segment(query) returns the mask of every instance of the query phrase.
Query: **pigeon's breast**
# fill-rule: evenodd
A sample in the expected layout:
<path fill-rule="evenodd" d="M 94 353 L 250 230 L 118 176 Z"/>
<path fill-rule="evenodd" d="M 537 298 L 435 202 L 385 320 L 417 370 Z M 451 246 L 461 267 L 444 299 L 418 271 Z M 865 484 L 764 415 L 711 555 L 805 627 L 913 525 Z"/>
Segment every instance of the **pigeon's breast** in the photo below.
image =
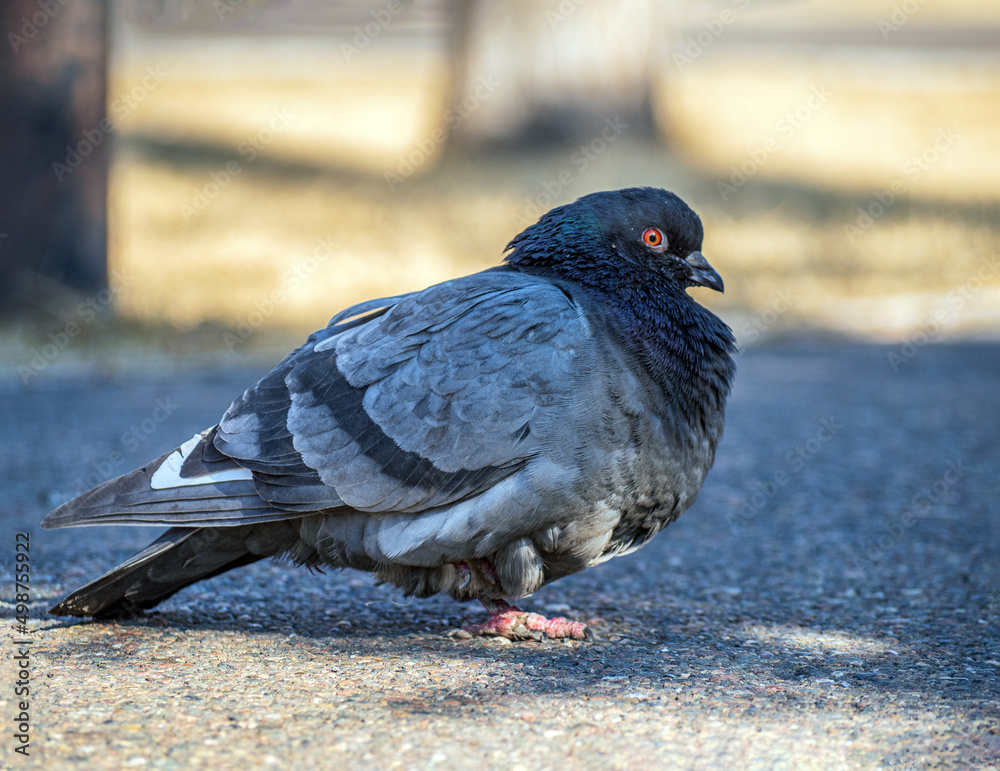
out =
<path fill-rule="evenodd" d="M 579 403 L 570 407 L 569 414 L 576 416 L 551 427 L 562 442 L 560 449 L 547 454 L 548 463 L 560 458 L 565 467 L 575 466 L 574 484 L 559 490 L 548 489 L 548 499 L 562 515 L 563 524 L 535 540 L 541 548 L 547 548 L 546 563 L 553 579 L 640 547 L 693 503 L 714 458 L 714 439 L 678 413 L 669 393 L 647 373 L 639 360 L 622 346 L 598 340 L 596 348 L 580 360 L 591 367 L 578 392 Z"/>
<path fill-rule="evenodd" d="M 629 419 L 629 441 L 621 445 L 593 493 L 601 495 L 594 505 L 615 512 L 617 516 L 607 535 L 607 540 L 599 555 L 592 560 L 592 564 L 633 551 L 643 545 L 654 535 L 684 512 L 695 500 L 711 464 L 712 451 L 706 439 L 696 437 L 685 431 L 679 432 L 653 412 Z"/>

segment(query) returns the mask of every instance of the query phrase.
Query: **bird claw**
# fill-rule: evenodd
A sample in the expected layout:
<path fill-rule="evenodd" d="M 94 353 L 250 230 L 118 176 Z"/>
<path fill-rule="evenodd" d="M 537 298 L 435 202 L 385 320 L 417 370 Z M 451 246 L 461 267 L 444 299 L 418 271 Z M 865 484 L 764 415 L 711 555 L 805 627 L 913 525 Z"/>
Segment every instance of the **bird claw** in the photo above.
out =
<path fill-rule="evenodd" d="M 490 619 L 485 623 L 468 626 L 463 629 L 469 636 L 492 636 L 501 637 L 514 641 L 528 640 L 541 641 L 545 639 L 572 639 L 582 641 L 596 641 L 596 636 L 591 628 L 585 623 L 572 621 L 559 617 L 550 619 L 535 613 L 526 612 L 514 606 L 504 606 L 491 614 Z"/>
<path fill-rule="evenodd" d="M 457 587 L 460 589 L 464 589 L 468 587 L 471 582 L 471 571 L 466 563 L 462 562 L 457 562 L 454 566 L 458 575 Z"/>

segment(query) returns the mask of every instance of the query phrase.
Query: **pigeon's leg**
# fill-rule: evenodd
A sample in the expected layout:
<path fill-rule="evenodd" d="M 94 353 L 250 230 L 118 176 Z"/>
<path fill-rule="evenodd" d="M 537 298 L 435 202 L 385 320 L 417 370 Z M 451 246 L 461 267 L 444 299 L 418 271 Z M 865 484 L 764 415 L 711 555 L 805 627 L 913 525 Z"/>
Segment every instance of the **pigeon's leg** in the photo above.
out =
<path fill-rule="evenodd" d="M 479 599 L 490 614 L 490 619 L 484 623 L 466 627 L 464 631 L 474 636 L 498 636 L 513 640 L 553 638 L 569 638 L 577 640 L 594 640 L 594 634 L 585 623 L 570 621 L 561 617 L 549 619 L 536 613 L 526 612 L 501 600 L 493 600 Z"/>

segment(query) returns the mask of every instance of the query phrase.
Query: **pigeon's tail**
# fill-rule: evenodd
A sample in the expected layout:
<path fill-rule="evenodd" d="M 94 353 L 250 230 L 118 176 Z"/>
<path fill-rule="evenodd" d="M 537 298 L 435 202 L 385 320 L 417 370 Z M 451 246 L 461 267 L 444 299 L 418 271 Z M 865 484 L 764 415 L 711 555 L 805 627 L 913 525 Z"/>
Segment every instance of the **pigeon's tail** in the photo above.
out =
<path fill-rule="evenodd" d="M 257 494 L 252 472 L 217 451 L 212 443 L 215 428 L 197 435 L 176 450 L 139 469 L 102 484 L 53 510 L 41 523 L 44 529 L 91 525 L 167 525 L 171 528 L 152 544 L 110 572 L 66 597 L 50 611 L 56 615 L 111 617 L 127 615 L 151 608 L 189 584 L 273 555 L 284 554 L 307 563 L 312 556 L 298 538 L 298 521 L 304 514 L 276 509 Z"/>
<path fill-rule="evenodd" d="M 224 528 L 171 528 L 146 548 L 106 574 L 69 595 L 50 610 L 53 615 L 90 616 L 102 618 L 128 616 L 153 607 L 189 584 L 259 560 L 266 554 L 253 554 L 248 548 L 248 532 L 261 526 Z"/>

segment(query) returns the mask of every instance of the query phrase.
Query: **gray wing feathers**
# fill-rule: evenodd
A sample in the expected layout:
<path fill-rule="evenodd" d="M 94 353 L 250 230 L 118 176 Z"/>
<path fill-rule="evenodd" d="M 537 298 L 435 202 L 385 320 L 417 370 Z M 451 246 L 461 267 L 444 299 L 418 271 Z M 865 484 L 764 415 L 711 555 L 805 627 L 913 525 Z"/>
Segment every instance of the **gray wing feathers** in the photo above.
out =
<path fill-rule="evenodd" d="M 573 353 L 587 333 L 575 307 L 558 288 L 512 271 L 497 270 L 449 282 L 401 298 L 386 309 L 382 300 L 356 306 L 333 318 L 342 319 L 376 308 L 383 309 L 360 324 L 344 323 L 316 337 L 235 402 L 220 423 L 215 447 L 253 470 L 258 495 L 279 508 L 304 511 L 347 506 L 361 511 L 414 513 L 446 505 L 476 495 L 519 469 L 538 451 L 530 427 L 536 411 L 557 403 L 568 391 Z"/>
<path fill-rule="evenodd" d="M 575 308 L 558 289 L 511 272 L 456 280 L 408 298 L 371 323 L 348 331 L 323 345 L 336 358 L 322 370 L 326 381 L 323 388 L 309 388 L 304 371 L 297 372 L 288 424 L 306 463 L 318 470 L 324 482 L 335 488 L 347 505 L 360 510 L 411 513 L 447 505 L 479 493 L 523 467 L 538 449 L 530 428 L 535 412 L 563 400 L 570 386 L 573 352 L 584 334 Z"/>
<path fill-rule="evenodd" d="M 44 527 L 161 522 L 175 525 L 228 526 L 291 519 L 316 511 L 344 509 L 409 514 L 434 510 L 480 495 L 524 467 L 540 450 L 531 425 L 541 413 L 566 402 L 572 384 L 574 359 L 590 332 L 575 306 L 557 287 L 503 268 L 448 282 L 418 293 L 364 303 L 344 311 L 232 404 L 218 427 L 178 449 L 178 468 L 165 486 L 152 484 L 157 471 L 172 454 L 99 487 L 50 513 Z"/>
<path fill-rule="evenodd" d="M 391 297 L 368 300 L 347 308 L 334 315 L 328 324 L 328 328 L 336 326 L 360 316 L 367 316 L 381 310 L 385 310 L 402 300 L 411 296 L 416 293 L 408 293 Z"/>
<path fill-rule="evenodd" d="M 363 407 L 373 422 L 403 450 L 420 453 L 442 471 L 451 472 L 501 465 L 529 457 L 536 449 L 530 435 L 530 423 L 535 409 L 550 406 L 567 393 L 573 349 L 580 344 L 581 328 L 574 306 L 552 285 L 527 283 L 522 276 L 499 274 L 491 284 L 492 291 L 465 292 L 466 299 L 449 308 L 447 330 L 440 329 L 438 318 L 426 318 L 428 311 L 435 311 L 444 304 L 435 294 L 462 295 L 462 280 L 433 289 L 394 308 L 376 322 L 337 339 L 337 365 L 352 386 L 365 388 Z"/>
<path fill-rule="evenodd" d="M 152 524 L 156 523 L 227 526 L 280 520 L 295 516 L 271 506 L 257 495 L 252 480 L 236 480 L 158 489 L 151 486 L 154 475 L 178 449 L 137 470 L 111 480 L 53 510 L 42 522 L 42 527 L 48 529 L 89 525 Z"/>

